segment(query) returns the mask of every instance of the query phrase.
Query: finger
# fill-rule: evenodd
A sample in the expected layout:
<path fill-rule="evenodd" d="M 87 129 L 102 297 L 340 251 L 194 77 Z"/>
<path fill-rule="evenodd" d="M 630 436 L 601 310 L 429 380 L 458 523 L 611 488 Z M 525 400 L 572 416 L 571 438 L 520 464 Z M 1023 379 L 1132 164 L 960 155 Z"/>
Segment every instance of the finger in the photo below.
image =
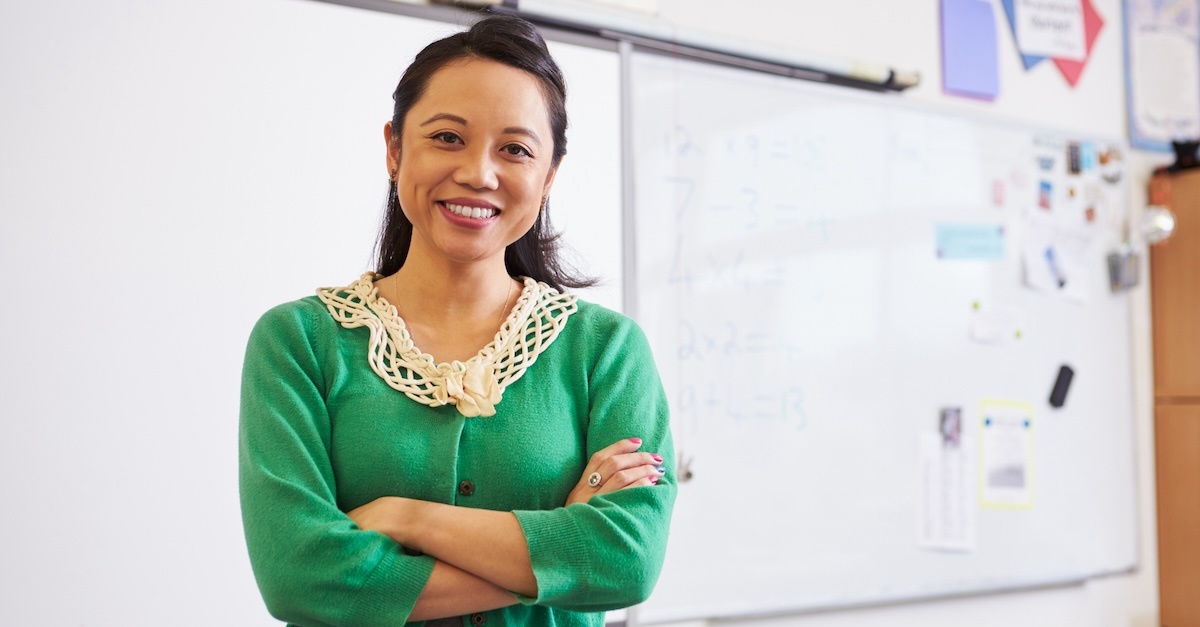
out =
<path fill-rule="evenodd" d="M 599 485 L 596 480 L 597 474 L 600 478 L 601 483 L 604 477 L 620 469 L 611 467 L 606 473 L 601 473 L 601 468 L 606 461 L 615 455 L 631 453 L 641 446 L 642 441 L 638 436 L 620 440 L 608 446 L 593 453 L 585 467 L 578 485 L 595 488 Z"/>
<path fill-rule="evenodd" d="M 612 456 L 634 452 L 642 445 L 642 440 L 638 437 L 633 437 L 620 440 L 608 446 L 595 452 L 591 457 L 587 466 L 589 472 L 597 470 L 604 461 Z"/>
<path fill-rule="evenodd" d="M 600 472 L 603 477 L 609 477 L 621 471 L 639 466 L 657 466 L 663 464 L 663 459 L 660 455 L 653 453 L 638 452 L 615 455 L 610 457 L 600 464 L 596 471 Z"/>
<path fill-rule="evenodd" d="M 598 488 L 598 492 L 609 493 L 639 485 L 655 485 L 665 473 L 665 467 L 661 465 L 656 466 L 648 465 L 642 465 L 620 471 L 614 474 Z"/>
<path fill-rule="evenodd" d="M 617 492 L 632 487 L 647 485 L 653 485 L 657 483 L 662 475 L 656 471 L 652 470 L 647 470 L 643 467 L 620 472 L 598 489 L 597 493 L 603 494 Z"/>

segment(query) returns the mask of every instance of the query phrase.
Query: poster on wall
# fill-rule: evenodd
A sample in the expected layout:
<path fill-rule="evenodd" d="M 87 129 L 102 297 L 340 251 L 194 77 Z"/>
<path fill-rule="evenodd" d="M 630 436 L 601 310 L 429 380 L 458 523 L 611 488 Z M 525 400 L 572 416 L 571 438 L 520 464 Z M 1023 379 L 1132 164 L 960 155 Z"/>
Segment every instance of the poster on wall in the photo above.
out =
<path fill-rule="evenodd" d="M 1125 0 L 1127 107 L 1129 114 L 1129 131 L 1132 145 L 1140 149 L 1171 152 L 1171 139 L 1200 139 L 1200 14 L 1200 0 Z"/>
<path fill-rule="evenodd" d="M 1097 11 L 1091 0 L 1000 0 L 1009 22 L 1024 65 L 1027 71 L 1045 60 L 1050 59 L 1071 87 L 1076 86 L 1090 57 L 1096 41 L 1104 25 L 1104 20 Z"/>

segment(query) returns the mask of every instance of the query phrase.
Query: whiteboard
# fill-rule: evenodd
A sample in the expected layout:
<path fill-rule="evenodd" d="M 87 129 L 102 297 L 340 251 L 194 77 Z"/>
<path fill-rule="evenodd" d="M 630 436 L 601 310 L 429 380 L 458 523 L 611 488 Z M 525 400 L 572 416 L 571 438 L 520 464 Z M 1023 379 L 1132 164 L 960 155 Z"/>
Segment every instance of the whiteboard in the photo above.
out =
<path fill-rule="evenodd" d="M 628 62 L 634 183 L 634 268 L 629 305 L 649 336 L 672 406 L 681 482 L 665 569 L 653 596 L 637 611 L 641 622 L 805 611 L 1066 583 L 1134 567 L 1136 556 L 1130 303 L 1107 289 L 1104 254 L 1115 243 L 1124 212 L 1124 183 L 1105 181 L 1093 160 L 1080 175 L 1069 174 L 1068 145 L 1074 138 L 907 105 L 894 96 L 866 94 L 636 51 Z M 937 437 L 940 410 L 957 406 L 963 418 L 964 500 L 973 538 L 966 550 L 931 550 L 916 543 L 924 520 L 922 438 Z M 1019 507 L 983 507 L 985 456 L 997 450 L 982 425 L 988 398 L 1031 408 L 1027 485 L 1030 503 Z M 1037 289 L 1046 269 L 1025 261 L 1048 230 L 1073 252 L 1069 288 Z M 1076 372 L 1065 406 L 1052 410 L 1047 399 L 1062 363 Z M 1092 221 L 1074 222 L 1081 198 L 1093 205 Z M 991 239 L 971 240 L 991 227 Z"/>

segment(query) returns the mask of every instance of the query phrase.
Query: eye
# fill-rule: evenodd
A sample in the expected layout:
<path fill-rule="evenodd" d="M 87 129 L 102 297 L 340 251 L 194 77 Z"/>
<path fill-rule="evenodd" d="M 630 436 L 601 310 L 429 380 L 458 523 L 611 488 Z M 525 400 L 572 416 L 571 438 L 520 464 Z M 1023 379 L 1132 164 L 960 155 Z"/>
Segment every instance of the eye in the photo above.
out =
<path fill-rule="evenodd" d="M 504 152 L 512 156 L 521 156 L 529 158 L 533 157 L 532 153 L 527 149 L 525 147 L 518 144 L 509 144 L 501 148 Z"/>
<path fill-rule="evenodd" d="M 448 131 L 444 131 L 433 134 L 430 138 L 443 143 L 452 144 L 461 143 L 462 140 L 455 133 Z"/>

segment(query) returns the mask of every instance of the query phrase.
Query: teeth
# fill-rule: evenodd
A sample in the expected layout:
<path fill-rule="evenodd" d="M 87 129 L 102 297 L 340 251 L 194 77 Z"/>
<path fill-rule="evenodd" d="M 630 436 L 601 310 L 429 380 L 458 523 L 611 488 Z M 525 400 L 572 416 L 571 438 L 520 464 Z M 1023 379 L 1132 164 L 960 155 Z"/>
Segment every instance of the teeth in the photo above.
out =
<path fill-rule="evenodd" d="M 489 218 L 497 214 L 497 210 L 493 209 L 487 209 L 454 204 L 450 203 L 444 203 L 444 206 L 453 213 L 460 216 L 475 219 L 480 219 Z"/>

